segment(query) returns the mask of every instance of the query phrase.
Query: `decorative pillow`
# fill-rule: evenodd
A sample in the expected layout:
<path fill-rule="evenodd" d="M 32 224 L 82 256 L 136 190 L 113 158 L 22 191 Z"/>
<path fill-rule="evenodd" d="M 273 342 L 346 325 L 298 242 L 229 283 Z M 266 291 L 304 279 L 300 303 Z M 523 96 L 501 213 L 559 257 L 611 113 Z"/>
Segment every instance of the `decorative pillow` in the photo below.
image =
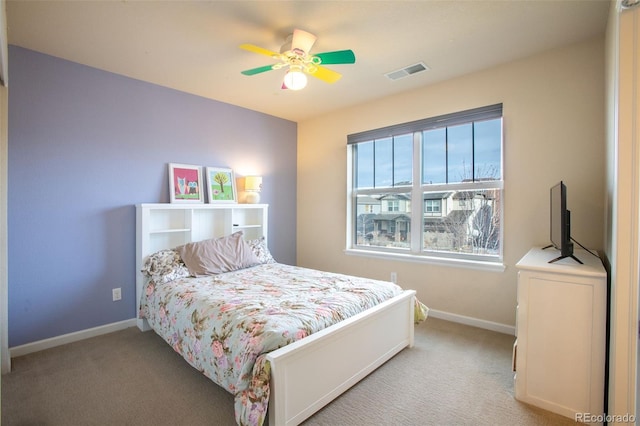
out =
<path fill-rule="evenodd" d="M 248 243 L 252 250 L 255 256 L 258 258 L 259 262 L 263 264 L 268 263 L 276 263 L 267 246 L 265 238 L 262 237 L 258 239 L 250 240 L 249 239 Z"/>
<path fill-rule="evenodd" d="M 186 244 L 176 248 L 191 274 L 197 277 L 202 276 L 219 274 L 249 267 L 260 263 L 260 262 L 244 239 L 242 230 L 228 236 L 216 239 L 212 239 Z"/>
<path fill-rule="evenodd" d="M 180 278 L 188 277 L 190 273 L 177 251 L 172 249 L 168 249 L 164 250 L 161 250 L 151 255 L 146 258 L 141 272 L 148 276 L 152 280 L 157 283 L 165 283 Z"/>

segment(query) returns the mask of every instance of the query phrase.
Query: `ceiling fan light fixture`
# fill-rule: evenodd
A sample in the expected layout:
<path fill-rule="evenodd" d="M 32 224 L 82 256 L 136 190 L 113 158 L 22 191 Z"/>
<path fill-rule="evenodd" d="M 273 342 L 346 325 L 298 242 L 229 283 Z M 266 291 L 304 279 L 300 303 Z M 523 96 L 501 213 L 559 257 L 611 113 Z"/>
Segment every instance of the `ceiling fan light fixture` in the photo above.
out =
<path fill-rule="evenodd" d="M 288 89 L 293 90 L 300 90 L 307 86 L 307 78 L 301 68 L 292 66 L 289 71 L 285 74 L 284 79 L 284 84 Z"/>
<path fill-rule="evenodd" d="M 284 89 L 300 90 L 306 87 L 308 75 L 328 83 L 334 83 L 341 78 L 341 74 L 326 67 L 324 65 L 347 64 L 355 64 L 355 56 L 352 50 L 343 50 L 317 53 L 313 55 L 309 53 L 316 39 L 315 35 L 296 29 L 282 47 L 280 53 L 250 44 L 242 44 L 239 48 L 252 52 L 267 56 L 278 62 L 271 65 L 266 65 L 241 71 L 242 75 L 251 76 L 273 70 L 289 67 L 280 86 Z"/>

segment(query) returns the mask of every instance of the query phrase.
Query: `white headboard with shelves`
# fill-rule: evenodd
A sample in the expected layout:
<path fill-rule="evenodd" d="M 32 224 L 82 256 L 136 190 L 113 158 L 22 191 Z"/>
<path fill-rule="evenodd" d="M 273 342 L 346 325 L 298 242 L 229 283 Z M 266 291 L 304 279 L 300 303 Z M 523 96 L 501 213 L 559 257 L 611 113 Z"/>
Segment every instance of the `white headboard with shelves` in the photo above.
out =
<path fill-rule="evenodd" d="M 138 317 L 139 302 L 144 281 L 144 277 L 141 271 L 144 260 L 147 256 L 160 250 L 173 248 L 187 243 L 226 236 L 242 229 L 246 240 L 263 237 L 267 238 L 268 232 L 268 204 L 168 204 L 156 203 L 154 204 L 136 204 L 136 317 Z M 138 327 L 145 330 L 149 328 L 143 320 L 138 319 Z"/>

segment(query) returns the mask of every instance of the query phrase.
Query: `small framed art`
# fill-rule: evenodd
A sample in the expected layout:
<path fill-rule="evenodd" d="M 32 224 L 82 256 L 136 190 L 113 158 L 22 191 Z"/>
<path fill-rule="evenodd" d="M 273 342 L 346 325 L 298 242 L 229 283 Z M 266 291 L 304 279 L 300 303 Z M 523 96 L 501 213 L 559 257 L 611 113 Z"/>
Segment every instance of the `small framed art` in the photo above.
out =
<path fill-rule="evenodd" d="M 206 167 L 206 174 L 208 193 L 208 197 L 209 203 L 236 203 L 237 201 L 235 177 L 232 169 L 216 167 Z"/>
<path fill-rule="evenodd" d="M 174 163 L 169 163 L 170 203 L 204 203 L 204 197 L 203 193 L 204 189 L 201 168 L 200 166 Z"/>

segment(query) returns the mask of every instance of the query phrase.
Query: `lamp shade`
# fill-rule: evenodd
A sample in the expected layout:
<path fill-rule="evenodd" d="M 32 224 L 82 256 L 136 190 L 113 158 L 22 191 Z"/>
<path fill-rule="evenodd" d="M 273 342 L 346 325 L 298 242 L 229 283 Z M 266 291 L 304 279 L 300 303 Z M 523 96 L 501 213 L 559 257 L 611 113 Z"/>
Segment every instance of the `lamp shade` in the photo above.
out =
<path fill-rule="evenodd" d="M 300 90 L 307 86 L 307 79 L 306 75 L 302 71 L 300 67 L 296 67 L 292 66 L 289 71 L 285 74 L 284 79 L 284 84 L 288 89 L 293 90 Z"/>
<path fill-rule="evenodd" d="M 262 181 L 262 177 L 258 176 L 249 176 L 245 177 L 245 190 L 248 191 L 258 191 L 258 193 L 261 189 Z"/>

